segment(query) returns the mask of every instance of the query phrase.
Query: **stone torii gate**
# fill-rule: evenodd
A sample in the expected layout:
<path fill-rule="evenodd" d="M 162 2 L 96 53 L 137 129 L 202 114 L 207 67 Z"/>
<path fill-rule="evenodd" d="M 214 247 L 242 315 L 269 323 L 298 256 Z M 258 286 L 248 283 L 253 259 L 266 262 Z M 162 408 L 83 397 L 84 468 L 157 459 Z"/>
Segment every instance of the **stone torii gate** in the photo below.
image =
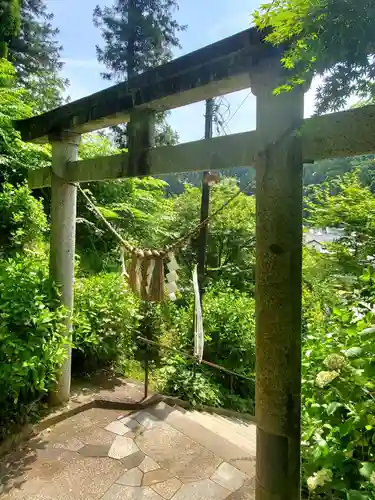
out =
<path fill-rule="evenodd" d="M 276 96 L 272 92 L 280 80 L 280 51 L 264 43 L 262 35 L 252 28 L 237 34 L 151 70 L 128 81 L 33 118 L 16 122 L 24 141 L 52 143 L 52 168 L 30 171 L 29 184 L 32 189 L 51 185 L 51 275 L 61 288 L 61 303 L 73 311 L 73 290 L 77 188 L 71 183 L 139 176 L 227 168 L 247 165 L 256 167 L 256 400 L 257 446 L 256 500 L 295 500 L 300 498 L 301 319 L 302 193 L 302 169 L 304 161 L 368 153 L 375 150 L 375 108 L 371 106 L 303 121 L 303 88 Z M 168 147 L 154 148 L 154 112 L 171 109 L 249 87 L 257 99 L 256 131 L 248 132 Z M 81 134 L 123 122 L 130 122 L 129 153 L 78 161 L 77 154 Z M 68 400 L 70 391 L 70 355 L 61 371 L 56 394 L 57 401 Z M 67 335 L 72 331 L 68 320 Z"/>

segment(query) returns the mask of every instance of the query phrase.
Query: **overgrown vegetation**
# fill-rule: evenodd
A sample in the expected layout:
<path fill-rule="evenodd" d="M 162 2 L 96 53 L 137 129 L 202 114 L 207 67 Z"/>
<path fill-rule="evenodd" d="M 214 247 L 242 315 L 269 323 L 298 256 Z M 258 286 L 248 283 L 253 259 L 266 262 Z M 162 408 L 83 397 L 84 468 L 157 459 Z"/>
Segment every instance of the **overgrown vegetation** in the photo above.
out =
<path fill-rule="evenodd" d="M 177 302 L 147 306 L 131 293 L 120 271 L 118 243 L 80 197 L 78 205 L 76 273 L 73 348 L 73 374 L 79 377 L 109 368 L 129 377 L 143 377 L 142 367 L 146 357 L 150 360 L 151 380 L 158 390 L 198 404 L 224 407 L 254 413 L 255 339 L 254 263 L 255 259 L 255 202 L 252 192 L 250 170 L 236 169 L 223 173 L 221 183 L 212 189 L 212 210 L 218 208 L 241 189 L 245 190 L 210 223 L 207 257 L 206 291 L 203 302 L 205 337 L 204 359 L 221 366 L 234 373 L 226 373 L 188 359 L 182 352 L 193 354 L 193 305 L 191 271 L 196 259 L 197 243 L 194 238 L 179 252 L 179 292 Z M 306 247 L 304 251 L 303 296 L 303 422 L 302 463 L 304 496 L 312 500 L 375 500 L 375 336 L 374 313 L 375 283 L 375 230 L 374 159 L 371 155 L 359 158 L 322 161 L 305 167 L 304 225 L 309 228 L 341 227 L 342 238 L 325 246 L 325 254 Z M 59 48 L 52 41 L 55 32 L 41 0 L 22 1 L 20 42 L 25 41 L 27 24 L 35 27 L 34 40 L 37 47 L 45 29 L 49 62 L 40 73 L 23 75 L 16 81 L 14 67 L 4 59 L 0 60 L 0 416 L 0 441 L 14 427 L 34 417 L 55 383 L 56 372 L 65 357 L 64 310 L 58 307 L 58 291 L 48 276 L 49 191 L 31 193 L 26 185 L 27 170 L 50 165 L 50 147 L 24 144 L 13 126 L 12 119 L 27 117 L 61 100 L 62 81 L 56 81 Z M 373 58 L 363 59 L 364 43 L 373 13 L 372 1 L 352 6 L 352 14 L 343 12 L 345 2 L 294 2 L 275 2 L 263 8 L 257 23 L 276 28 L 270 39 L 277 44 L 296 36 L 284 60 L 286 66 L 310 72 L 330 71 L 318 99 L 319 110 L 336 108 L 354 88 L 369 96 L 372 92 Z M 192 175 L 177 179 L 133 179 L 116 182 L 90 183 L 85 186 L 98 207 L 125 239 L 140 247 L 164 247 L 188 231 L 199 221 L 200 176 Z M 88 133 L 80 148 L 80 158 L 120 152 L 109 136 Z M 139 47 L 134 71 L 170 57 L 170 48 L 178 43 L 174 33 L 166 50 L 144 61 Z M 115 78 L 128 69 L 105 56 L 117 39 L 109 33 L 104 52 L 98 52 Z M 121 11 L 96 9 L 98 24 L 106 13 L 128 25 L 125 12 L 129 2 L 116 2 Z M 24 82 L 49 83 L 45 70 L 53 80 L 52 93 L 41 96 Z M 178 351 L 146 348 L 136 340 L 140 334 Z M 7 45 L 16 62 L 22 60 L 7 30 L 0 41 Z M 169 17 L 159 28 L 163 36 L 178 28 Z M 326 37 L 340 24 L 336 56 L 331 51 L 337 40 Z M 358 16 L 366 13 L 363 33 L 357 37 Z M 335 82 L 342 82 L 335 96 L 330 95 Z M 47 24 L 35 25 L 38 11 Z M 155 2 L 172 9 L 176 1 Z M 100 26 L 105 30 L 110 29 L 114 19 Z M 145 20 L 145 30 L 152 26 L 152 18 Z M 324 57 L 319 62 L 313 58 L 322 51 Z M 331 16 L 337 8 L 337 19 Z"/>

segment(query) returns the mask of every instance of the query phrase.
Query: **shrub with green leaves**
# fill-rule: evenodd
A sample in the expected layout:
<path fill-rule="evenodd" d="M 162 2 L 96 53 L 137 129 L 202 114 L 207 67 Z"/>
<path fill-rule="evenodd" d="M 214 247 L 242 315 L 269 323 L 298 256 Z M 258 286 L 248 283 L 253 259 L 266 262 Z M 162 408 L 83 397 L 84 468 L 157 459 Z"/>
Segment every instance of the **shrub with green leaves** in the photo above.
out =
<path fill-rule="evenodd" d="M 6 434 L 7 427 L 13 423 L 23 423 L 28 416 L 35 401 L 39 399 L 53 386 L 57 369 L 64 359 L 65 354 L 64 319 L 64 312 L 58 305 L 55 292 L 49 280 L 45 254 L 31 253 L 0 262 L 0 423 L 0 441 Z"/>
<path fill-rule="evenodd" d="M 76 374 L 83 374 L 114 365 L 121 357 L 126 356 L 132 357 L 134 348 L 134 332 L 137 328 L 140 319 L 139 308 L 139 302 L 129 290 L 122 276 L 115 273 L 102 273 L 91 277 L 78 279 L 75 288 L 74 337 L 73 369 Z"/>
<path fill-rule="evenodd" d="M 160 391 L 174 396 L 183 400 L 189 401 L 193 406 L 200 405 L 221 406 L 221 395 L 220 388 L 212 376 L 207 371 L 203 371 L 194 361 L 187 360 L 184 356 L 176 355 L 165 359 L 164 365 L 160 370 L 158 374 L 158 387 Z"/>
<path fill-rule="evenodd" d="M 324 330 L 318 327 L 316 323 L 310 320 L 307 325 L 307 333 L 304 340 L 303 359 L 303 441 L 302 446 L 304 487 L 311 498 L 325 498 L 355 500 L 369 500 L 375 498 L 375 351 L 374 346 L 375 330 L 373 326 L 374 316 L 371 308 L 363 300 L 361 290 L 363 286 L 359 282 L 359 290 L 346 293 L 342 291 L 340 301 L 327 316 Z M 365 288 L 369 280 L 365 280 Z"/>
<path fill-rule="evenodd" d="M 21 250 L 31 244 L 41 240 L 47 229 L 47 222 L 42 203 L 34 198 L 27 186 L 23 185 L 19 187 L 15 187 L 10 184 L 4 184 L 0 193 L 0 252 L 8 253 Z"/>
<path fill-rule="evenodd" d="M 224 283 L 220 282 L 204 294 L 203 308 L 204 328 L 205 336 L 204 359 L 252 379 L 254 375 L 255 365 L 255 306 L 254 299 L 245 294 L 229 288 Z M 188 376 L 192 371 L 194 365 L 187 361 L 182 362 L 179 355 L 173 356 L 168 355 L 167 360 L 173 359 L 174 369 L 166 368 L 165 372 L 170 373 L 171 381 L 165 384 L 165 389 L 173 394 L 198 401 L 203 400 L 213 400 L 218 404 L 253 411 L 254 407 L 254 393 L 255 387 L 253 381 L 230 375 L 220 370 L 202 365 L 196 367 L 194 377 Z M 193 339 L 193 303 L 185 308 L 173 307 L 171 330 L 172 345 L 177 348 L 192 353 Z M 188 383 L 191 387 L 191 397 L 189 396 Z M 219 389 L 215 393 L 213 398 L 212 389 Z M 202 395 L 198 395 L 200 383 Z M 163 380 L 167 381 L 164 373 Z"/>

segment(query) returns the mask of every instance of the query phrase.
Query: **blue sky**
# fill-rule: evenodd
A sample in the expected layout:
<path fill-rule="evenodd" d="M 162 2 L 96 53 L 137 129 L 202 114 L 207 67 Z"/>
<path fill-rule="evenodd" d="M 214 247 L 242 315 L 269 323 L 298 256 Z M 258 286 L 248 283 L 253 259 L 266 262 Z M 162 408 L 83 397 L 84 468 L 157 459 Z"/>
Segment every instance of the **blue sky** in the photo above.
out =
<path fill-rule="evenodd" d="M 108 86 L 109 82 L 101 80 L 100 73 L 104 68 L 97 62 L 95 46 L 102 43 L 99 29 L 95 28 L 92 21 L 93 10 L 97 4 L 101 6 L 112 4 L 113 0 L 47 0 L 48 9 L 55 14 L 54 24 L 60 29 L 59 39 L 63 47 L 62 57 L 65 63 L 63 74 L 71 81 L 68 93 L 72 100 L 88 95 Z M 179 0 L 180 8 L 174 15 L 181 24 L 188 24 L 187 30 L 180 35 L 182 50 L 176 52 L 176 57 L 204 46 L 249 27 L 251 20 L 251 14 L 261 3 L 256 0 L 196 0 Z M 179 133 L 181 142 L 201 139 L 204 133 L 204 103 L 198 103 L 172 111 L 169 121 L 173 128 Z M 245 101 L 228 125 L 227 133 L 234 133 L 255 129 L 255 99 L 251 94 L 248 98 L 249 90 L 227 95 L 232 115 L 246 97 Z M 305 101 L 305 115 L 310 116 L 313 108 L 313 92 L 309 91 Z"/>

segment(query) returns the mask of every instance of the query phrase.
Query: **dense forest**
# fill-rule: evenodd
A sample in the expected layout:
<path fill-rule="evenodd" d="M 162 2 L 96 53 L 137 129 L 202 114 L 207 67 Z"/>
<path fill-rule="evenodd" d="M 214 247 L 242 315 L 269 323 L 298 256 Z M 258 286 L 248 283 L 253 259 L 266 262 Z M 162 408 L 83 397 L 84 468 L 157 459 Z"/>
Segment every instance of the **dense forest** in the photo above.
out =
<path fill-rule="evenodd" d="M 130 291 L 121 271 L 119 244 L 80 195 L 78 199 L 75 298 L 73 338 L 73 374 L 78 379 L 104 369 L 128 377 L 142 379 L 145 356 L 151 362 L 151 384 L 158 391 L 190 401 L 192 405 L 220 406 L 243 412 L 254 413 L 255 341 L 255 182 L 252 168 L 240 167 L 220 172 L 220 182 L 211 189 L 211 212 L 237 195 L 209 224 L 203 304 L 205 339 L 204 358 L 235 372 L 240 376 L 223 373 L 162 349 L 146 349 L 135 340 L 140 335 L 192 354 L 194 305 L 191 272 L 197 258 L 198 241 L 195 236 L 176 256 L 180 266 L 178 301 L 147 306 Z M 343 228 L 343 236 L 320 251 L 305 246 L 303 258 L 303 422 L 302 463 L 304 492 L 310 499 L 375 499 L 375 335 L 374 312 L 375 286 L 375 161 L 372 155 L 315 162 L 304 166 L 304 223 L 307 228 Z M 59 35 L 43 0 L 9 0 L 0 10 L 0 255 L 0 440 L 16 427 L 39 416 L 55 383 L 56 373 L 65 356 L 64 318 L 66 313 L 58 304 L 55 285 L 49 278 L 50 192 L 47 188 L 31 192 L 27 185 L 28 170 L 51 165 L 51 146 L 23 143 L 12 122 L 62 104 L 67 83 L 60 75 L 61 65 Z M 298 69 L 284 87 L 296 85 L 315 74 L 325 75 L 316 99 L 317 113 L 339 109 L 353 92 L 366 103 L 372 100 L 375 59 L 368 56 L 375 10 L 373 2 L 357 1 L 349 11 L 344 0 L 323 2 L 318 36 L 316 22 L 309 9 L 318 9 L 318 2 L 280 0 L 264 7 L 253 16 L 258 27 L 272 27 L 271 44 L 294 39 L 282 63 Z M 184 175 L 88 183 L 84 188 L 98 209 L 127 241 L 140 247 L 157 248 L 170 244 L 199 223 L 202 173 Z M 98 59 L 108 68 L 104 78 L 116 81 L 171 59 L 180 31 L 187 28 L 174 21 L 175 0 L 155 0 L 130 8 L 131 0 L 114 0 L 113 7 L 94 9 L 94 22 L 103 35 L 103 46 L 97 48 Z M 85 134 L 78 153 L 81 159 L 120 152 L 128 146 L 126 125 L 100 134 Z M 157 123 L 157 145 L 177 143 L 178 137 L 168 123 L 168 115 L 161 114 Z M 333 30 L 340 30 L 335 42 L 329 37 Z M 360 18 L 364 30 L 355 30 Z M 121 37 L 115 26 L 122 24 Z"/>

